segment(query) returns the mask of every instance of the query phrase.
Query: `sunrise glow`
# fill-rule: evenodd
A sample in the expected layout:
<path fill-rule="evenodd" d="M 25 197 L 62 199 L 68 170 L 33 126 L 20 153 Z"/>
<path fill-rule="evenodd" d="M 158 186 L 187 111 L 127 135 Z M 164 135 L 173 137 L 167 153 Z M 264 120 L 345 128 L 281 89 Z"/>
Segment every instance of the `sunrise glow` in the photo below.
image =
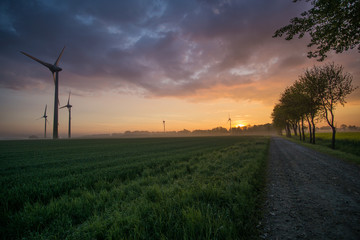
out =
<path fill-rule="evenodd" d="M 42 116 L 47 105 L 48 132 L 52 130 L 54 115 L 54 81 L 51 72 L 39 63 L 19 52 L 23 51 L 53 65 L 62 49 L 66 46 L 59 63 L 59 98 L 61 106 L 65 105 L 71 91 L 71 109 L 72 133 L 74 137 L 88 134 L 117 133 L 128 131 L 163 131 L 163 120 L 168 131 L 210 129 L 218 127 L 229 128 L 229 115 L 234 127 L 271 123 L 271 112 L 282 91 L 293 83 L 306 68 L 324 63 L 305 57 L 308 50 L 305 38 L 288 41 L 271 38 L 275 30 L 285 24 L 309 5 L 306 0 L 295 4 L 291 1 L 187 1 L 151 1 L 145 3 L 134 1 L 114 1 L 107 5 L 103 3 L 90 1 L 87 8 L 67 0 L 59 7 L 55 2 L 41 1 L 36 4 L 16 4 L 9 0 L 3 5 L 4 12 L 0 20 L 0 38 L 2 49 L 0 63 L 0 138 L 17 136 L 26 138 L 30 135 L 43 136 L 44 122 L 37 119 Z M 345 107 L 338 106 L 335 118 L 339 125 L 360 125 L 360 96 L 358 88 L 347 100 Z M 353 85 L 360 86 L 360 58 L 356 48 L 341 54 L 329 53 L 325 63 L 333 61 L 344 66 L 345 71 L 353 75 Z M 59 137 L 67 137 L 68 115 L 67 109 L 59 109 Z M 49 26 L 49 16 L 51 16 L 51 25 L 55 30 Z"/>

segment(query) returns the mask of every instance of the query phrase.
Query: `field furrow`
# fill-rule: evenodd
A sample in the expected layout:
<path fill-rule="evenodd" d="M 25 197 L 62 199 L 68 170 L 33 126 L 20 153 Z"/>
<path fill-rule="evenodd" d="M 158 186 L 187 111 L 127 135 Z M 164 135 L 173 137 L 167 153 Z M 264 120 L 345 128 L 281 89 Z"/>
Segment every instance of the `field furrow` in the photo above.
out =
<path fill-rule="evenodd" d="M 166 239 L 249 239 L 258 237 L 257 227 L 260 217 L 259 206 L 265 179 L 264 174 L 269 142 L 269 138 L 261 137 L 209 137 L 201 138 L 123 139 L 54 141 L 0 141 L 1 163 L 0 169 L 1 201 L 1 235 L 5 239 Z"/>

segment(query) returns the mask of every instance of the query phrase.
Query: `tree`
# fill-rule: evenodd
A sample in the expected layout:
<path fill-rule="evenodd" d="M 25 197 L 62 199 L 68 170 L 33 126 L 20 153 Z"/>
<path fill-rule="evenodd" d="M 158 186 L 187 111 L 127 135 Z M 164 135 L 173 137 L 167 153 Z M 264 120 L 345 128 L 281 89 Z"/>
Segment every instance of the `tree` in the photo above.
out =
<path fill-rule="evenodd" d="M 326 53 L 333 49 L 337 54 L 357 47 L 360 53 L 360 0 L 311 0 L 311 5 L 313 6 L 310 10 L 303 12 L 300 17 L 296 17 L 291 19 L 289 24 L 279 29 L 275 32 L 273 37 L 281 37 L 285 34 L 286 35 L 285 39 L 290 40 L 297 35 L 299 39 L 303 37 L 305 33 L 309 33 L 311 40 L 307 47 L 317 46 L 316 51 L 308 51 L 308 58 L 318 58 L 318 61 L 322 61 L 327 57 Z M 297 2 L 301 0 L 293 0 L 293 2 Z M 305 0 L 309 2 L 310 0 Z"/>
<path fill-rule="evenodd" d="M 347 125 L 345 124 L 343 124 L 339 127 L 343 130 L 341 131 L 345 131 L 347 127 Z"/>
<path fill-rule="evenodd" d="M 300 140 L 301 140 L 305 141 L 305 137 L 304 128 L 305 130 L 304 123 L 304 119 L 306 119 L 308 114 L 312 111 L 311 104 L 311 100 L 306 93 L 303 84 L 299 81 L 297 80 L 291 87 L 294 100 L 293 104 L 296 109 L 298 115 L 299 121 L 299 125 L 298 123 L 300 135 Z M 311 127 L 309 123 L 310 135 L 310 142 L 313 142 L 312 141 Z"/>
<path fill-rule="evenodd" d="M 304 96 L 301 92 L 295 84 L 291 86 L 286 88 L 284 92 L 282 93 L 278 104 L 276 104 L 273 110 L 272 114 L 273 124 L 281 133 L 282 129 L 285 129 L 287 137 L 291 137 L 291 129 L 293 130 L 295 137 L 299 133 L 300 140 L 304 140 L 304 133 L 303 118 L 306 110 L 304 107 Z"/>
<path fill-rule="evenodd" d="M 310 143 L 315 144 L 315 135 L 316 129 L 315 122 L 318 117 L 321 106 L 321 100 L 319 97 L 319 92 L 321 92 L 324 87 L 321 83 L 319 78 L 320 72 L 318 68 L 314 67 L 313 69 L 307 69 L 304 74 L 300 76 L 298 82 L 297 80 L 298 87 L 304 96 L 304 101 L 302 104 L 306 107 L 305 116 L 309 125 L 310 139 Z"/>
<path fill-rule="evenodd" d="M 300 84 L 294 84 L 293 86 L 287 87 L 281 95 L 280 99 L 278 104 L 276 104 L 273 110 L 272 114 L 273 124 L 279 131 L 281 134 L 282 129 L 285 129 L 287 137 L 291 137 L 291 128 L 293 131 L 295 136 L 297 136 L 297 132 L 299 132 L 300 140 L 305 140 L 303 121 L 306 109 L 306 106 L 304 96 L 301 91 L 301 89 L 297 86 Z"/>
<path fill-rule="evenodd" d="M 336 105 L 339 103 L 344 106 L 346 96 L 350 94 L 357 88 L 352 85 L 352 76 L 348 73 L 343 72 L 343 67 L 340 65 L 336 65 L 332 63 L 319 68 L 320 74 L 319 79 L 322 84 L 321 84 L 324 88 L 319 92 L 319 96 L 321 100 L 322 112 L 324 118 L 332 130 L 332 142 L 331 147 L 335 149 L 335 133 L 336 135 L 335 117 L 334 113 Z"/>
<path fill-rule="evenodd" d="M 273 123 L 273 126 L 279 131 L 280 135 L 282 135 L 282 131 L 284 128 L 286 132 L 286 136 L 292 135 L 288 132 L 287 124 L 288 126 L 286 114 L 283 105 L 280 103 L 279 103 L 275 105 L 273 111 L 271 115 Z"/>
<path fill-rule="evenodd" d="M 297 137 L 297 128 L 301 118 L 301 112 L 299 108 L 300 104 L 299 103 L 299 97 L 294 86 L 292 86 L 285 89 L 281 96 L 280 101 L 286 113 L 288 123 L 293 129 L 295 137 L 296 135 Z"/>

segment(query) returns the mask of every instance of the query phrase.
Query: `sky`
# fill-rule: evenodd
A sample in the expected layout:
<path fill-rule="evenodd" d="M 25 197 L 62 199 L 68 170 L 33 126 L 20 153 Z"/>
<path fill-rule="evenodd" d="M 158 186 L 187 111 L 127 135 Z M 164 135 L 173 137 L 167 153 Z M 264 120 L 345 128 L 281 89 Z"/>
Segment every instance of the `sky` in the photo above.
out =
<path fill-rule="evenodd" d="M 72 132 L 74 136 L 90 134 L 107 134 L 138 130 L 149 131 L 162 131 L 164 119 L 168 131 L 208 129 L 220 126 L 229 128 L 227 120 L 231 117 L 233 126 L 250 125 L 270 123 L 272 110 L 283 90 L 294 82 L 307 68 L 331 62 L 344 66 L 345 71 L 353 75 L 353 84 L 360 87 L 360 55 L 356 49 L 340 54 L 330 53 L 323 63 L 307 57 L 309 37 L 287 41 L 282 38 L 271 38 L 275 31 L 288 24 L 290 19 L 311 7 L 307 1 L 294 3 L 290 0 L 136 0 L 115 1 L 73 0 L 1 0 L 0 8 L 0 138 L 16 137 L 41 136 L 44 130 L 44 120 L 40 119 L 47 103 L 48 127 L 48 137 L 52 132 L 54 93 L 54 85 L 51 73 L 47 68 L 19 53 L 23 51 L 46 62 L 54 63 L 62 49 L 66 47 L 58 65 L 63 69 L 59 74 L 59 97 L 61 106 L 66 104 L 71 90 L 72 118 Z M 337 106 L 335 120 L 337 124 L 360 125 L 360 89 L 348 96 L 345 107 Z M 67 132 L 68 112 L 66 108 L 59 110 L 59 137 L 66 137 Z"/>

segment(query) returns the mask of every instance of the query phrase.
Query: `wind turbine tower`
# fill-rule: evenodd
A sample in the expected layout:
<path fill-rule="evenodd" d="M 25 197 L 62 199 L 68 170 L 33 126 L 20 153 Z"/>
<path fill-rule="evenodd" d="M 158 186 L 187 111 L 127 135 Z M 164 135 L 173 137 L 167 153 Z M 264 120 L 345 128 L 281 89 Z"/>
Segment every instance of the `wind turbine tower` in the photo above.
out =
<path fill-rule="evenodd" d="M 63 69 L 58 66 L 61 57 L 65 48 L 65 45 L 54 64 L 51 64 L 40 60 L 24 52 L 20 51 L 21 53 L 38 62 L 48 68 L 52 73 L 54 81 L 55 87 L 54 106 L 54 111 L 53 130 L 53 139 L 58 139 L 58 115 L 59 101 L 58 97 L 59 77 L 59 72 Z"/>
<path fill-rule="evenodd" d="M 68 131 L 68 138 L 71 138 L 71 111 L 72 105 L 70 105 L 70 98 L 71 92 L 69 92 L 69 95 L 67 105 L 65 105 L 59 108 L 61 109 L 66 107 L 68 109 L 69 113 Z"/>
<path fill-rule="evenodd" d="M 44 138 L 46 138 L 46 126 L 48 121 L 47 118 L 49 116 L 46 115 L 47 109 L 47 104 L 45 107 L 44 115 L 39 119 L 44 118 L 45 120 L 45 125 L 44 134 Z"/>
<path fill-rule="evenodd" d="M 163 120 L 163 122 L 164 134 L 166 132 L 165 129 L 165 120 Z"/>
<path fill-rule="evenodd" d="M 229 133 L 233 132 L 232 131 L 231 118 L 229 113 L 228 123 L 229 122 L 230 122 L 229 129 Z"/>

